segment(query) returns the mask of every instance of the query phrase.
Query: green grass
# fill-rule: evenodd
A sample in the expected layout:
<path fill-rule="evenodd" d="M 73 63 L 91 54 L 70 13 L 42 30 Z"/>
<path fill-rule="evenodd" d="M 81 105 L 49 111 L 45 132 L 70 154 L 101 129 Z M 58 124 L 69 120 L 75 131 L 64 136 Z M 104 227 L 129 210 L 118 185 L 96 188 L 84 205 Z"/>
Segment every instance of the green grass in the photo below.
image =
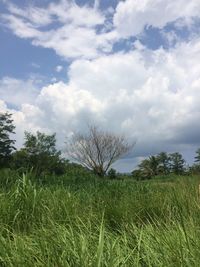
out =
<path fill-rule="evenodd" d="M 11 171 L 1 171 L 0 179 L 0 266 L 5 267 L 47 266 L 58 267 L 64 266 L 85 267 L 96 267 L 139 266 L 143 267 L 150 266 L 154 267 L 161 266 L 165 267 L 170 266 L 199 266 L 200 258 L 200 199 L 198 188 L 200 177 L 161 177 L 148 181 L 137 182 L 130 179 L 120 180 L 100 180 L 89 174 L 72 174 L 61 177 L 47 177 L 42 180 L 36 180 L 35 175 L 27 174 L 22 177 Z"/>

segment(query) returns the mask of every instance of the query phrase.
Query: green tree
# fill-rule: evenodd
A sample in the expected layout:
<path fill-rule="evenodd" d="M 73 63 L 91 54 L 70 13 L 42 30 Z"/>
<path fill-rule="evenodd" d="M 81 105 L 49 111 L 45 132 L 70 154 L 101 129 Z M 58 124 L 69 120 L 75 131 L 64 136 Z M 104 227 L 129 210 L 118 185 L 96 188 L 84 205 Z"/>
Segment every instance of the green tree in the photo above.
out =
<path fill-rule="evenodd" d="M 197 162 L 199 165 L 200 163 L 200 148 L 196 151 L 195 162 Z"/>
<path fill-rule="evenodd" d="M 150 164 L 149 159 L 144 159 L 138 166 L 142 176 L 142 179 L 150 179 L 152 176 L 152 172 Z"/>
<path fill-rule="evenodd" d="M 155 156 L 150 156 L 149 158 L 145 159 L 138 165 L 139 169 L 132 173 L 134 177 L 135 176 L 139 176 L 136 178 L 139 178 L 140 175 L 140 179 L 148 179 L 159 174 L 167 174 L 170 172 L 169 165 L 170 158 L 169 157 L 166 152 L 162 152 Z"/>
<path fill-rule="evenodd" d="M 142 171 L 140 169 L 136 169 L 131 172 L 132 176 L 135 180 L 142 180 L 146 177 L 143 177 Z"/>
<path fill-rule="evenodd" d="M 142 178 L 144 179 L 146 179 L 144 178 L 149 179 L 154 176 L 158 174 L 158 170 L 159 162 L 156 156 L 150 156 L 149 158 L 145 159 L 138 165 L 139 169 L 141 172 Z"/>
<path fill-rule="evenodd" d="M 150 156 L 149 159 L 149 165 L 152 171 L 152 176 L 154 176 L 158 174 L 159 161 L 157 157 L 155 156 Z"/>
<path fill-rule="evenodd" d="M 12 151 L 16 149 L 15 148 L 14 146 L 15 142 L 16 141 L 11 138 L 11 134 L 12 134 L 16 133 L 14 131 L 15 127 L 13 123 L 12 114 L 5 112 L 7 113 L 1 113 L 0 116 L 0 167 L 7 167 L 10 163 Z"/>
<path fill-rule="evenodd" d="M 180 153 L 176 152 L 174 153 L 173 153 L 169 155 L 170 157 L 170 166 L 171 172 L 175 173 L 176 174 L 183 174 L 185 170 L 185 161 Z"/>
<path fill-rule="evenodd" d="M 170 159 L 169 155 L 165 152 L 162 152 L 157 155 L 157 159 L 159 163 L 158 170 L 159 168 L 159 173 L 164 174 L 169 174 L 170 170 Z"/>
<path fill-rule="evenodd" d="M 111 168 L 108 172 L 108 177 L 111 179 L 116 179 L 117 177 L 117 173 L 115 169 Z"/>
<path fill-rule="evenodd" d="M 189 173 L 192 174 L 200 174 L 200 164 L 193 164 L 189 169 Z"/>
<path fill-rule="evenodd" d="M 56 134 L 49 135 L 39 132 L 33 134 L 29 132 L 25 132 L 25 140 L 24 147 L 13 155 L 14 165 L 15 168 L 21 168 L 29 170 L 29 169 L 33 168 L 35 172 L 39 174 L 44 173 L 55 173 L 60 174 L 65 171 L 65 161 L 61 157 L 61 152 L 56 149 Z"/>

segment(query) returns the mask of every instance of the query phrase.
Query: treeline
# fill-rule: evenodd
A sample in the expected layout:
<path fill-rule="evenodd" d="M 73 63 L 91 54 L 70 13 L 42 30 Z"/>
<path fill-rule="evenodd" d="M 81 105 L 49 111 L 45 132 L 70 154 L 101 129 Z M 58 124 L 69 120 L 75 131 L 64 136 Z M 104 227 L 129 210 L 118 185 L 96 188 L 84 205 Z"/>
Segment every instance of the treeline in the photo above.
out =
<path fill-rule="evenodd" d="M 22 173 L 33 170 L 36 175 L 46 174 L 51 174 L 60 175 L 66 173 L 70 168 L 83 169 L 90 169 L 96 174 L 100 176 L 108 175 L 112 180 L 119 176 L 115 170 L 111 168 L 112 164 L 125 152 L 129 150 L 131 146 L 122 137 L 101 131 L 94 127 L 90 129 L 89 136 L 77 135 L 72 147 L 72 155 L 81 165 L 71 163 L 63 157 L 61 151 L 56 148 L 56 134 L 48 135 L 44 133 L 38 132 L 35 135 L 29 132 L 25 132 L 23 148 L 16 150 L 14 137 L 15 131 L 15 126 L 13 123 L 12 115 L 8 113 L 0 113 L 0 169 L 9 168 L 13 170 L 17 170 Z M 177 152 L 169 154 L 165 152 L 162 152 L 145 159 L 139 164 L 137 169 L 132 171 L 132 177 L 138 180 L 149 179 L 158 175 L 167 175 L 172 173 L 178 175 L 190 174 L 200 174 L 200 149 L 196 150 L 195 162 L 196 163 L 189 167 L 181 154 Z"/>
<path fill-rule="evenodd" d="M 29 132 L 25 132 L 24 142 L 23 146 L 20 150 L 16 150 L 15 146 L 15 140 L 11 138 L 14 134 L 15 127 L 13 124 L 12 115 L 8 113 L 5 113 L 0 115 L 0 168 L 10 167 L 9 168 L 23 172 L 33 169 L 35 174 L 55 174 L 57 175 L 65 173 L 71 168 L 75 168 L 82 171 L 84 170 L 92 172 L 96 175 L 102 177 L 108 174 L 113 178 L 112 170 L 109 169 L 115 161 L 130 150 L 132 146 L 128 144 L 123 136 L 100 130 L 95 126 L 89 126 L 87 134 L 78 133 L 74 134 L 69 143 L 66 143 L 66 150 L 68 157 L 79 164 L 71 163 L 69 161 L 62 157 L 61 151 L 57 150 L 56 145 L 56 134 L 48 135 L 44 133 L 38 132 L 35 135 Z"/>
<path fill-rule="evenodd" d="M 29 132 L 25 132 L 23 148 L 17 150 L 15 146 L 16 140 L 14 139 L 15 129 L 12 118 L 12 115 L 8 113 L 3 113 L 5 114 L 0 114 L 0 169 L 7 168 L 17 170 L 22 173 L 28 171 L 33 170 L 35 174 L 39 175 L 44 174 L 55 174 L 57 175 L 64 174 L 69 167 L 80 167 L 73 163 L 68 163 L 70 162 L 61 156 L 61 151 L 57 150 L 56 145 L 56 134 L 49 135 L 39 132 L 33 134 Z"/>
<path fill-rule="evenodd" d="M 187 165 L 185 160 L 182 155 L 178 152 L 167 154 L 169 153 L 163 152 L 162 152 L 156 155 L 151 156 L 145 159 L 139 164 L 137 169 L 132 172 L 132 176 L 137 179 L 150 179 L 158 175 L 167 175 L 172 173 L 177 175 L 194 174 L 199 174 L 200 172 L 200 149 L 196 150 L 195 163 L 191 166 Z"/>

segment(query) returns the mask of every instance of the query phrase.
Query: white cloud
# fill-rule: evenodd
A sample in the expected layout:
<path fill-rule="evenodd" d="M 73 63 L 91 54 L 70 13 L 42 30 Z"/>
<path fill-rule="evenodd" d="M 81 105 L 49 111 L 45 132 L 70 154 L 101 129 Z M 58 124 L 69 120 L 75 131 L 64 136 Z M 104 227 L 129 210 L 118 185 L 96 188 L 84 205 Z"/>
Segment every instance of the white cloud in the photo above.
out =
<path fill-rule="evenodd" d="M 51 80 L 52 84 L 53 83 L 57 82 L 57 78 L 55 77 L 54 76 Z"/>
<path fill-rule="evenodd" d="M 29 6 L 24 9 L 22 9 L 11 3 L 8 3 L 8 9 L 11 14 L 16 15 L 25 19 L 31 22 L 35 27 L 44 26 L 48 25 L 48 24 L 52 23 L 53 19 L 52 14 L 47 12 L 46 9 L 42 8 L 38 8 L 33 6 Z"/>
<path fill-rule="evenodd" d="M 64 58 L 75 58 L 79 57 L 86 58 L 94 58 L 103 53 L 110 52 L 112 49 L 112 45 L 117 36 L 116 32 L 106 33 L 97 33 L 96 26 L 103 26 L 106 18 L 104 14 L 100 12 L 97 8 L 92 8 L 86 5 L 81 7 L 74 2 L 63 0 L 56 3 L 50 3 L 46 9 L 33 6 L 29 6 L 23 9 L 11 4 L 8 5 L 8 13 L 0 15 L 1 22 L 8 28 L 11 29 L 14 34 L 21 38 L 27 38 L 31 39 L 33 45 L 40 46 L 53 49 L 58 55 Z"/>
<path fill-rule="evenodd" d="M 55 71 L 59 73 L 60 72 L 63 70 L 63 66 L 59 65 L 57 67 L 56 65 Z"/>
<path fill-rule="evenodd" d="M 34 103 L 35 99 L 38 94 L 39 90 L 38 91 L 38 86 L 36 85 L 37 81 L 30 79 L 26 81 L 16 79 L 9 77 L 5 77 L 1 79 L 0 80 L 0 96 L 1 100 L 14 107 L 20 108 L 23 103 Z"/>
<path fill-rule="evenodd" d="M 100 0 L 94 0 L 94 9 L 98 10 L 100 5 Z"/>
<path fill-rule="evenodd" d="M 176 27 L 182 27 L 181 23 L 190 23 L 193 16 L 198 16 L 200 9 L 200 2 L 196 0 L 192 1 L 180 0 L 175 1 L 167 0 L 127 0 L 118 4 L 113 20 L 115 28 L 109 26 L 111 30 L 107 32 L 106 15 L 97 10 L 98 0 L 95 9 L 87 6 L 79 7 L 74 2 L 64 1 L 56 3 L 51 3 L 46 10 L 31 6 L 23 10 L 13 5 L 9 5 L 9 14 L 4 14 L 0 17 L 16 35 L 22 38 L 31 38 L 33 45 L 54 49 L 58 55 L 66 59 L 71 58 L 75 59 L 70 66 L 68 72 L 68 83 L 60 82 L 53 78 L 52 84 L 48 84 L 39 91 L 33 79 L 23 81 L 12 78 L 5 77 L 0 80 L 0 110 L 5 110 L 9 107 L 16 106 L 18 110 L 12 110 L 17 128 L 17 139 L 21 145 L 24 130 L 34 131 L 57 132 L 60 145 L 64 143 L 64 138 L 69 135 L 75 130 L 84 130 L 88 123 L 95 123 L 109 130 L 125 133 L 129 138 L 137 140 L 134 156 L 142 156 L 162 150 L 178 149 L 200 144 L 200 128 L 199 124 L 200 116 L 200 109 L 199 105 L 200 93 L 200 39 L 196 37 L 187 42 L 177 42 L 176 32 L 164 33 L 169 42 L 177 44 L 167 51 L 160 49 L 152 51 L 138 41 L 132 43 L 135 50 L 107 55 L 112 49 L 113 43 L 121 38 L 139 34 L 143 31 L 145 26 L 152 26 L 162 28 L 169 22 L 176 21 Z M 62 66 L 58 65 L 54 70 L 58 72 L 62 70 Z M 101 26 L 98 33 L 96 26 Z"/>
<path fill-rule="evenodd" d="M 7 107 L 4 101 L 2 100 L 0 100 L 0 112 L 4 112 L 2 113 L 6 112 L 7 108 Z"/>
<path fill-rule="evenodd" d="M 163 28 L 168 23 L 173 22 L 180 18 L 184 18 L 185 24 L 191 23 L 193 17 L 198 16 L 199 18 L 200 10 L 200 0 L 194 0 L 190 1 L 186 0 L 178 0 L 174 1 L 170 0 L 127 0 L 125 1 L 120 1 L 116 9 L 116 12 L 113 19 L 113 22 L 119 34 L 123 37 L 134 36 L 142 33 L 145 27 L 151 26 L 159 28 Z"/>
<path fill-rule="evenodd" d="M 69 135 L 72 131 L 85 129 L 88 123 L 96 123 L 102 127 L 117 132 L 123 132 L 130 138 L 137 140 L 134 156 L 143 156 L 149 153 L 155 153 L 165 149 L 172 150 L 194 144 L 200 145 L 200 139 L 196 137 L 200 132 L 199 122 L 200 116 L 199 100 L 200 96 L 200 40 L 196 39 L 189 44 L 185 43 L 177 45 L 177 47 L 167 52 L 162 49 L 156 51 L 144 50 L 139 49 L 128 53 L 120 53 L 113 55 L 105 56 L 92 60 L 77 60 L 70 66 L 68 83 L 59 82 L 43 87 L 33 103 L 23 104 L 21 109 L 16 113 L 17 124 L 21 131 L 27 127 L 32 131 L 37 130 L 57 132 L 61 144 L 64 144 L 64 137 Z"/>
<path fill-rule="evenodd" d="M 33 68 L 39 69 L 40 67 L 40 65 L 34 62 L 32 62 L 31 65 Z"/>
<path fill-rule="evenodd" d="M 132 0 L 120 1 L 114 11 L 109 9 L 102 11 L 98 10 L 99 1 L 94 1 L 94 8 L 87 5 L 79 6 L 74 1 L 64 0 L 59 1 L 51 3 L 44 8 L 38 7 L 30 4 L 22 9 L 10 2 L 7 5 L 8 12 L 0 15 L 1 23 L 12 31 L 16 35 L 21 38 L 26 38 L 30 39 L 33 45 L 52 49 L 60 56 L 65 59 L 75 59 L 79 58 L 90 59 L 96 58 L 105 54 L 112 52 L 113 46 L 119 39 L 127 38 L 141 34 L 145 27 L 153 26 L 161 29 L 172 21 L 178 29 L 184 25 L 190 26 L 194 21 L 194 17 L 199 17 L 200 11 L 200 4 L 199 0 L 188 1 L 184 0 L 170 1 L 172 0 Z M 169 33 L 167 37 L 169 42 L 175 43 L 176 39 L 175 34 Z"/>
<path fill-rule="evenodd" d="M 76 27 L 73 25 L 65 25 L 56 30 L 52 30 L 43 34 L 40 38 L 33 39 L 33 44 L 47 48 L 51 48 L 55 50 L 57 54 L 64 58 L 76 58 L 80 57 L 85 58 L 94 58 L 98 56 L 103 52 L 111 51 L 112 47 L 110 44 L 114 38 L 110 35 L 106 34 L 97 35 L 94 29 L 83 27 Z"/>
<path fill-rule="evenodd" d="M 97 9 L 94 9 L 86 5 L 81 7 L 76 4 L 75 1 L 69 1 L 63 0 L 58 3 L 51 3 L 48 8 L 48 12 L 53 15 L 57 16 L 57 20 L 63 23 L 69 24 L 68 23 L 78 26 L 94 27 L 94 26 L 103 24 L 105 19 L 104 15 Z"/>
<path fill-rule="evenodd" d="M 11 14 L 3 14 L 2 16 L 1 14 L 1 19 L 6 26 L 7 27 L 11 29 L 14 33 L 16 35 L 19 37 L 24 38 L 38 38 L 41 36 L 41 32 L 35 28 L 34 27 L 30 22 L 24 22 L 26 21 L 22 18 L 15 16 Z"/>

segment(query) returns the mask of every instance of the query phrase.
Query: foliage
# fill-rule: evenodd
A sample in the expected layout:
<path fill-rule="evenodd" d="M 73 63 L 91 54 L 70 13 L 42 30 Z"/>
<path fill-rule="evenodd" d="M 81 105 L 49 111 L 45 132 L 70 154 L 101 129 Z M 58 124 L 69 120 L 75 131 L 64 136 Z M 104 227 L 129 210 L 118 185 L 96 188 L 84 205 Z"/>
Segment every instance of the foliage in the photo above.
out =
<path fill-rule="evenodd" d="M 200 148 L 196 151 L 195 162 L 197 162 L 199 165 L 200 163 Z"/>
<path fill-rule="evenodd" d="M 185 171 L 185 161 L 180 153 L 176 152 L 168 155 L 166 152 L 162 152 L 157 155 L 153 156 L 151 156 L 143 160 L 138 166 L 139 169 L 137 169 L 132 172 L 132 176 L 137 180 L 150 179 L 155 176 L 160 175 L 166 175 L 170 173 L 179 174 L 183 174 Z"/>
<path fill-rule="evenodd" d="M 131 172 L 132 177 L 136 180 L 142 180 L 146 178 L 144 177 L 143 176 L 142 170 L 136 169 Z"/>
<path fill-rule="evenodd" d="M 14 143 L 15 145 L 15 140 L 11 139 L 11 134 L 15 134 L 14 133 L 15 126 L 13 125 L 13 121 L 11 117 L 13 115 L 9 113 L 0 113 L 0 168 L 8 166 L 11 158 L 11 154 L 14 149 L 15 151 Z"/>
<path fill-rule="evenodd" d="M 158 169 L 159 161 L 158 163 L 157 157 L 153 156 L 150 156 L 149 158 L 142 161 L 139 165 L 139 167 L 141 171 L 143 178 L 147 178 L 147 179 L 158 174 Z"/>
<path fill-rule="evenodd" d="M 13 168 L 17 169 L 30 170 L 32 167 L 37 174 L 45 174 L 52 173 L 61 174 L 65 172 L 66 161 L 60 157 L 61 152 L 56 149 L 56 134 L 48 135 L 43 133 L 37 132 L 35 135 L 29 132 L 25 132 L 25 140 L 24 147 L 18 151 L 13 154 Z"/>
<path fill-rule="evenodd" d="M 200 174 L 200 164 L 193 164 L 189 169 L 189 173 L 194 174 Z"/>
<path fill-rule="evenodd" d="M 176 174 L 183 174 L 185 169 L 185 161 L 180 153 L 176 152 L 174 153 L 173 153 L 169 155 L 170 157 L 170 167 L 172 172 Z"/>
<path fill-rule="evenodd" d="M 170 173 L 170 157 L 166 152 L 162 152 L 157 155 L 157 159 L 159 163 L 158 170 L 159 174 L 165 174 L 165 175 Z"/>
<path fill-rule="evenodd" d="M 111 179 L 116 179 L 117 177 L 117 173 L 115 169 L 111 168 L 108 172 L 108 177 Z"/>

